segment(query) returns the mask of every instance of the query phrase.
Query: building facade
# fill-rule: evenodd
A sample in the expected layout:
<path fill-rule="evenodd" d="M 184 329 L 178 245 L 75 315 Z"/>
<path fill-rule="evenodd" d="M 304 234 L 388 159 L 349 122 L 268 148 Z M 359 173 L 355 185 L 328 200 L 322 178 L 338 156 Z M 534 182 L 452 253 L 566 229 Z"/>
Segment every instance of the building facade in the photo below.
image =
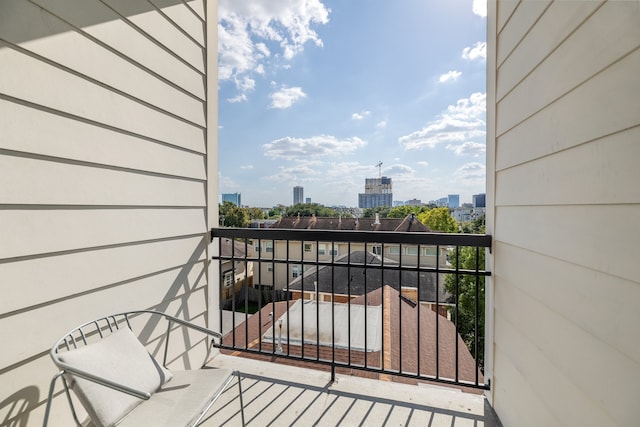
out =
<path fill-rule="evenodd" d="M 237 206 L 240 207 L 242 206 L 241 201 L 241 193 L 223 193 L 222 196 L 222 201 L 223 203 L 227 201 L 232 203 Z"/>
<path fill-rule="evenodd" d="M 384 176 L 380 178 L 367 178 L 365 181 L 365 192 L 359 194 L 358 203 L 358 207 L 363 208 L 372 208 L 384 206 L 391 207 L 393 206 L 393 200 L 392 179 Z"/>
<path fill-rule="evenodd" d="M 294 187 L 293 188 L 293 205 L 305 203 L 304 202 L 304 190 L 302 186 L 296 186 Z"/>
<path fill-rule="evenodd" d="M 474 208 L 485 208 L 486 206 L 486 196 L 485 192 L 480 194 L 476 194 L 472 196 L 472 204 Z"/>

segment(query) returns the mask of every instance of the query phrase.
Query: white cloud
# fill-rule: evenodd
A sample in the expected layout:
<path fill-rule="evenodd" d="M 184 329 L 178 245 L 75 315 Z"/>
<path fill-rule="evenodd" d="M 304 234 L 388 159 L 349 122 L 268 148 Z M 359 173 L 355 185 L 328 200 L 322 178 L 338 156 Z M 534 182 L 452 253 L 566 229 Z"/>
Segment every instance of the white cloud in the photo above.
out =
<path fill-rule="evenodd" d="M 486 59 L 486 46 L 487 48 L 486 42 L 478 42 L 472 47 L 464 47 L 462 54 L 462 58 L 469 60 L 474 60 L 479 58 Z"/>
<path fill-rule="evenodd" d="M 270 95 L 271 101 L 270 108 L 285 109 L 291 107 L 294 103 L 307 96 L 300 87 L 284 87 L 278 91 L 273 93 Z"/>
<path fill-rule="evenodd" d="M 452 80 L 454 81 L 458 79 L 461 75 L 462 73 L 458 71 L 452 70 L 444 74 L 443 74 L 439 77 L 439 81 L 440 83 L 444 83 Z"/>
<path fill-rule="evenodd" d="M 357 137 L 341 139 L 328 135 L 321 135 L 308 138 L 301 138 L 287 137 L 279 139 L 263 145 L 265 152 L 265 156 L 271 158 L 281 158 L 289 160 L 296 160 L 329 156 L 338 156 L 348 154 L 360 148 L 365 146 L 367 142 Z"/>
<path fill-rule="evenodd" d="M 470 162 L 472 163 L 467 163 L 457 169 L 454 173 L 454 179 L 458 182 L 462 184 L 467 186 L 480 185 L 484 185 L 486 177 L 486 168 L 484 164 L 476 162 Z"/>
<path fill-rule="evenodd" d="M 253 72 L 264 73 L 267 59 L 282 58 L 289 60 L 303 51 L 306 44 L 311 43 L 322 47 L 322 41 L 312 27 L 327 24 L 329 20 L 330 9 L 326 8 L 321 0 L 218 0 L 218 47 L 219 79 L 223 81 L 250 76 Z M 245 88 L 237 88 L 242 92 Z"/>
<path fill-rule="evenodd" d="M 483 137 L 486 135 L 484 117 L 486 110 L 486 93 L 474 93 L 468 98 L 458 100 L 456 104 L 448 106 L 447 110 L 435 120 L 430 122 L 422 129 L 405 136 L 399 137 L 399 142 L 406 149 L 412 149 L 433 148 L 440 143 L 462 143 Z"/>
<path fill-rule="evenodd" d="M 485 154 L 486 150 L 486 145 L 484 144 L 471 141 L 467 141 L 462 144 L 450 144 L 445 147 L 452 151 L 459 156 L 463 156 L 470 155 L 474 157 L 478 157 Z"/>
<path fill-rule="evenodd" d="M 387 121 L 383 121 L 385 120 L 381 121 L 376 124 L 376 128 L 381 129 L 386 128 L 387 124 Z"/>
<path fill-rule="evenodd" d="M 249 165 L 242 165 L 241 164 L 240 169 L 245 170 L 250 170 L 254 169 L 254 166 L 251 164 L 247 164 Z"/>
<path fill-rule="evenodd" d="M 426 161 L 420 161 L 418 162 L 417 163 L 417 164 L 423 167 L 426 167 L 430 164 Z"/>
<path fill-rule="evenodd" d="M 370 116 L 371 112 L 369 111 L 364 110 L 359 113 L 353 113 L 351 117 L 354 120 L 362 120 L 367 117 Z"/>
<path fill-rule="evenodd" d="M 321 172 L 318 170 L 321 163 L 317 162 L 301 162 L 288 167 L 284 166 L 280 166 L 275 174 L 266 177 L 267 179 L 279 182 L 285 182 L 300 183 L 312 181 L 317 181 Z"/>
<path fill-rule="evenodd" d="M 487 0 L 473 0 L 473 4 L 472 7 L 473 13 L 477 15 L 482 17 L 486 17 L 487 15 Z"/>
<path fill-rule="evenodd" d="M 227 101 L 231 103 L 235 103 L 247 101 L 247 96 L 244 94 L 240 94 L 235 97 L 231 98 L 228 98 Z"/>

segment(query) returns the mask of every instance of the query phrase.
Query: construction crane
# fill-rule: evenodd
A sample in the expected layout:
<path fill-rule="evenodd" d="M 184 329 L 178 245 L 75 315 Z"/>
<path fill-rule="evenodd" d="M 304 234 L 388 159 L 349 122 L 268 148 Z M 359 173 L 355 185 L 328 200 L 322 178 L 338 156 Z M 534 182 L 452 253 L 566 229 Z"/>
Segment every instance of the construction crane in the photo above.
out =
<path fill-rule="evenodd" d="M 377 165 L 375 166 L 379 168 L 379 178 L 381 178 L 381 169 L 383 164 L 380 160 Z"/>

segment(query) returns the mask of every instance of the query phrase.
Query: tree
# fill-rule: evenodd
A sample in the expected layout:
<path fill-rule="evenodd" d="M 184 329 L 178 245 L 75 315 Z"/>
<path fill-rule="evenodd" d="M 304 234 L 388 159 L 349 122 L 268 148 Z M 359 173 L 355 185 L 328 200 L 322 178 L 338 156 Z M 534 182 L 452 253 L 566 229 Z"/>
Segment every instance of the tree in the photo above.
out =
<path fill-rule="evenodd" d="M 279 204 L 271 209 L 268 213 L 268 218 L 277 218 L 281 217 L 286 210 L 286 206 Z"/>
<path fill-rule="evenodd" d="M 431 230 L 434 231 L 448 233 L 455 233 L 459 231 L 459 227 L 457 222 L 450 214 L 448 208 L 444 207 L 431 209 L 418 215 L 418 219 Z"/>
<path fill-rule="evenodd" d="M 259 208 L 255 207 L 250 207 L 252 208 L 244 208 L 248 215 L 251 220 L 260 220 L 265 219 L 265 215 L 263 210 Z"/>
<path fill-rule="evenodd" d="M 466 222 L 461 225 L 463 233 L 476 234 L 485 234 L 486 232 L 485 219 L 485 215 L 482 216 L 472 221 Z"/>
<path fill-rule="evenodd" d="M 457 326 L 458 332 L 482 370 L 484 366 L 484 343 L 485 321 L 485 278 L 467 274 L 448 274 L 445 278 L 445 288 L 450 294 L 455 296 L 457 290 L 458 296 L 458 305 L 457 314 L 455 306 L 449 307 L 452 320 Z M 478 270 L 485 270 L 485 248 L 461 247 L 450 252 L 450 260 L 454 269 L 457 265 L 459 270 L 476 270 L 476 264 Z M 478 337 L 477 350 L 475 340 L 476 335 Z M 476 329 L 476 315 L 478 319 L 477 332 Z"/>
<path fill-rule="evenodd" d="M 302 216 L 310 216 L 314 215 L 317 217 L 338 217 L 339 213 L 333 209 L 317 203 L 301 203 L 290 207 L 286 209 L 286 212 L 284 212 L 284 216 L 290 217 L 299 215 Z"/>
<path fill-rule="evenodd" d="M 390 210 L 387 216 L 389 218 L 404 218 L 413 213 L 417 215 L 423 212 L 427 212 L 427 208 L 418 206 L 408 205 L 404 205 L 402 206 L 398 206 L 391 209 Z"/>
<path fill-rule="evenodd" d="M 249 226 L 250 222 L 249 216 L 245 209 L 239 207 L 229 201 L 225 201 L 219 208 L 221 221 L 221 225 L 231 227 L 236 227 L 245 228 Z"/>
<path fill-rule="evenodd" d="M 363 218 L 373 218 L 378 214 L 380 218 L 386 218 L 390 212 L 391 208 L 386 206 L 378 206 L 380 207 L 370 208 L 365 208 L 363 211 Z"/>

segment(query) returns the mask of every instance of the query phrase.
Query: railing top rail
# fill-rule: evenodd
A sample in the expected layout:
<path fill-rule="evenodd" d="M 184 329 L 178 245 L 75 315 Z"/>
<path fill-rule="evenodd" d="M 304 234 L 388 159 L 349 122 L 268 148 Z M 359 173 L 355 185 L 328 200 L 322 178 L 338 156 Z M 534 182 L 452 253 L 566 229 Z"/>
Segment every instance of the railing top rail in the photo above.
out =
<path fill-rule="evenodd" d="M 278 240 L 313 241 L 328 242 L 353 242 L 411 244 L 453 246 L 467 246 L 491 248 L 492 242 L 492 236 L 483 234 L 467 234 L 381 231 L 328 230 L 300 230 L 265 228 L 241 228 L 225 227 L 225 228 L 211 228 L 211 238 L 228 238 Z"/>

